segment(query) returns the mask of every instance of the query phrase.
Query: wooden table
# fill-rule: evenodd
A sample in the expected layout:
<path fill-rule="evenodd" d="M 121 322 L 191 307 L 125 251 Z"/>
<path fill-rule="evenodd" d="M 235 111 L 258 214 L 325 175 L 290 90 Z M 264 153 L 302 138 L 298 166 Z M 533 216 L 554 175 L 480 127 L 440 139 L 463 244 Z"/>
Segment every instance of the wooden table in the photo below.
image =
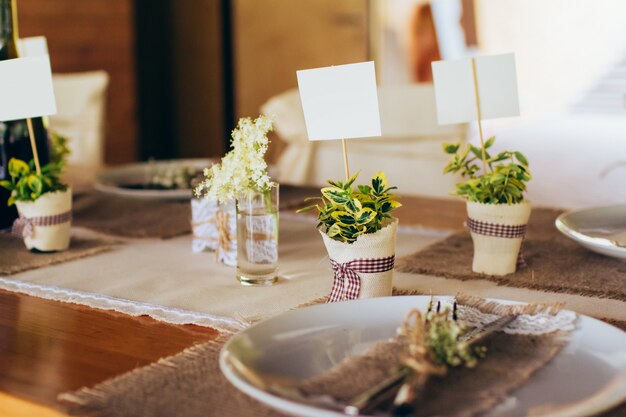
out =
<path fill-rule="evenodd" d="M 133 317 L 74 304 L 57 302 L 0 290 L 0 416 L 62 416 L 62 406 L 55 400 L 59 393 L 93 385 L 104 380 L 176 353 L 194 344 L 215 338 L 218 332 L 213 329 L 191 325 L 174 325 L 157 321 L 148 317 Z M 455 230 L 461 228 L 465 217 L 465 205 L 458 201 L 406 197 L 402 199 L 404 206 L 397 211 L 402 223 L 446 230 Z"/>

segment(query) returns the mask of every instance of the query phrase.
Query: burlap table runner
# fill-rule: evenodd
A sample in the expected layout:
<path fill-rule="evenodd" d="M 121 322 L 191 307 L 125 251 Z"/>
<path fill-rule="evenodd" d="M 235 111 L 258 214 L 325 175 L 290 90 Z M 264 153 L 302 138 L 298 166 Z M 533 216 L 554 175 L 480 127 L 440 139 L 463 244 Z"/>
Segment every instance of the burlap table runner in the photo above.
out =
<path fill-rule="evenodd" d="M 239 391 L 227 381 L 219 369 L 219 351 L 231 334 L 222 333 L 216 340 L 191 347 L 180 353 L 106 381 L 93 387 L 59 395 L 59 399 L 65 406 L 68 414 L 98 417 L 163 416 L 198 417 L 204 416 L 271 417 L 284 417 L 285 414 L 273 410 Z M 556 337 L 543 338 L 535 337 L 501 335 L 488 342 L 489 356 L 480 363 L 484 381 L 500 381 L 499 386 L 489 385 L 495 389 L 496 393 L 481 401 L 481 408 L 492 406 L 508 392 L 520 385 L 557 353 L 561 346 L 561 340 Z M 432 405 L 445 400 L 446 388 L 456 389 L 461 396 L 477 392 L 473 371 L 460 369 L 444 380 L 432 382 L 424 398 L 433 397 Z M 334 374 L 330 374 L 334 394 L 339 394 L 339 389 L 344 389 L 343 395 L 352 394 L 350 381 L 354 382 L 355 378 L 332 380 Z M 318 390 L 322 392 L 327 390 L 328 374 L 305 382 L 311 392 Z M 510 361 L 512 350 L 528 359 L 526 370 Z M 623 417 L 626 413 L 625 404 L 598 417 Z M 337 366 L 341 367 L 362 367 L 362 358 L 353 357 Z M 387 352 L 381 358 L 396 357 L 389 352 L 389 343 L 375 345 L 369 352 L 370 356 L 381 348 Z M 509 362 L 506 369 L 498 365 L 502 356 Z M 626 330 L 626 322 L 612 322 L 617 325 Z M 320 299 L 306 304 L 317 304 L 326 300 Z M 394 295 L 405 295 L 410 293 L 394 291 Z M 509 381 L 512 368 L 516 377 Z M 434 401 L 434 395 L 440 396 L 438 401 Z M 387 370 L 388 365 L 377 368 Z"/>
<path fill-rule="evenodd" d="M 74 225 L 113 235 L 134 238 L 170 238 L 190 233 L 191 229 L 190 223 L 191 211 L 189 200 L 152 200 L 120 197 L 92 191 L 76 195 L 73 203 Z M 280 191 L 280 210 L 289 210 L 296 209 L 303 206 L 305 197 L 319 194 L 319 189 L 305 187 L 282 185 Z"/>
<path fill-rule="evenodd" d="M 25 271 L 62 263 L 108 251 L 114 248 L 115 242 L 109 239 L 97 238 L 80 238 L 73 236 L 71 240 L 69 249 L 61 252 L 47 253 L 33 253 L 26 248 L 22 239 L 14 236 L 8 233 L 0 233 L 0 275 L 10 275 Z"/>
<path fill-rule="evenodd" d="M 545 209 L 533 209 L 523 246 L 523 254 L 528 266 L 517 271 L 516 273 L 501 277 L 490 276 L 472 272 L 473 245 L 469 232 L 465 231 L 457 233 L 421 251 L 398 260 L 395 269 L 405 272 L 439 276 L 463 280 L 487 279 L 502 285 L 548 291 L 616 299 L 626 302 L 626 262 L 591 252 L 561 234 L 553 224 L 560 211 Z"/>

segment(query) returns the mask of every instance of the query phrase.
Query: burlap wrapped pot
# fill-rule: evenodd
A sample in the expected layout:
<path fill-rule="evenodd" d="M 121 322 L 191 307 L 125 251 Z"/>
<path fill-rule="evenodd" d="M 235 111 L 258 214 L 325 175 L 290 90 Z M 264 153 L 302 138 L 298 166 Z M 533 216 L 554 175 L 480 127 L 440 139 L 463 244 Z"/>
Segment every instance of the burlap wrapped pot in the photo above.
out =
<path fill-rule="evenodd" d="M 332 291 L 329 298 L 329 302 L 385 296 L 390 296 L 392 292 L 393 270 L 398 222 L 396 218 L 386 224 L 382 229 L 374 233 L 359 236 L 354 243 L 345 243 L 330 238 L 324 232 L 320 231 L 332 265 L 334 278 Z"/>
<path fill-rule="evenodd" d="M 467 203 L 468 223 L 474 246 L 474 252 L 472 268 L 474 272 L 500 276 L 515 273 L 525 231 L 531 212 L 531 206 L 527 201 L 516 204 L 486 204 L 471 202 Z"/>

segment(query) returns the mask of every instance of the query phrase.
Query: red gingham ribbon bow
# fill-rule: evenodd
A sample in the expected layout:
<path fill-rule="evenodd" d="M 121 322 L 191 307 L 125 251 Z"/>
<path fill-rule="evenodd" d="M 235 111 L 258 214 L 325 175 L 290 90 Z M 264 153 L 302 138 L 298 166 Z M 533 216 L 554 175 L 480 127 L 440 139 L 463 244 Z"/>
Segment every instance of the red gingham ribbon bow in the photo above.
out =
<path fill-rule="evenodd" d="M 395 255 L 383 258 L 377 258 L 357 259 L 344 263 L 340 263 L 332 259 L 330 259 L 334 274 L 334 281 L 331 293 L 327 302 L 333 302 L 356 299 L 360 295 L 361 279 L 358 273 L 378 273 L 388 271 L 394 268 Z"/>
<path fill-rule="evenodd" d="M 11 233 L 15 236 L 24 238 L 33 236 L 34 226 L 52 226 L 62 224 L 71 221 L 72 217 L 72 211 L 67 211 L 67 212 L 55 215 L 27 218 L 20 214 L 20 216 L 13 222 Z"/>
<path fill-rule="evenodd" d="M 489 223 L 476 220 L 468 217 L 467 221 L 467 225 L 470 231 L 476 234 L 505 238 L 524 238 L 526 229 L 526 225 L 508 225 Z M 517 267 L 525 267 L 526 263 L 523 254 L 523 249 L 520 248 L 517 261 Z"/>

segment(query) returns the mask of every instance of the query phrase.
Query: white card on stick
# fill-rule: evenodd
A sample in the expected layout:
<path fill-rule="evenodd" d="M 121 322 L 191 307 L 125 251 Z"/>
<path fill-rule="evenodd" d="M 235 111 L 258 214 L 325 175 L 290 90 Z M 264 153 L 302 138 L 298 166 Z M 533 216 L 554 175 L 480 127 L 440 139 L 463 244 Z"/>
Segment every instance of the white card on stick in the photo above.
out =
<path fill-rule="evenodd" d="M 45 55 L 49 55 L 48 49 L 47 40 L 45 36 L 36 36 L 34 37 L 22 38 L 18 40 L 18 48 L 20 57 L 29 57 Z"/>
<path fill-rule="evenodd" d="M 324 140 L 358 138 L 381 136 L 381 131 L 374 62 L 367 62 L 297 71 L 297 76 L 300 94 L 309 140 Z"/>
<path fill-rule="evenodd" d="M 0 121 L 8 121 L 56 114 L 56 105 L 53 88 L 50 63 L 48 54 L 39 56 L 0 61 Z"/>
<path fill-rule="evenodd" d="M 449 124 L 475 121 L 478 117 L 478 112 L 472 64 L 472 58 L 449 61 L 438 61 L 432 63 L 438 120 L 440 124 Z M 475 57 L 476 63 L 476 71 L 481 114 L 481 119 L 487 119 L 516 116 L 520 115 L 514 53 L 507 54 Z"/>

